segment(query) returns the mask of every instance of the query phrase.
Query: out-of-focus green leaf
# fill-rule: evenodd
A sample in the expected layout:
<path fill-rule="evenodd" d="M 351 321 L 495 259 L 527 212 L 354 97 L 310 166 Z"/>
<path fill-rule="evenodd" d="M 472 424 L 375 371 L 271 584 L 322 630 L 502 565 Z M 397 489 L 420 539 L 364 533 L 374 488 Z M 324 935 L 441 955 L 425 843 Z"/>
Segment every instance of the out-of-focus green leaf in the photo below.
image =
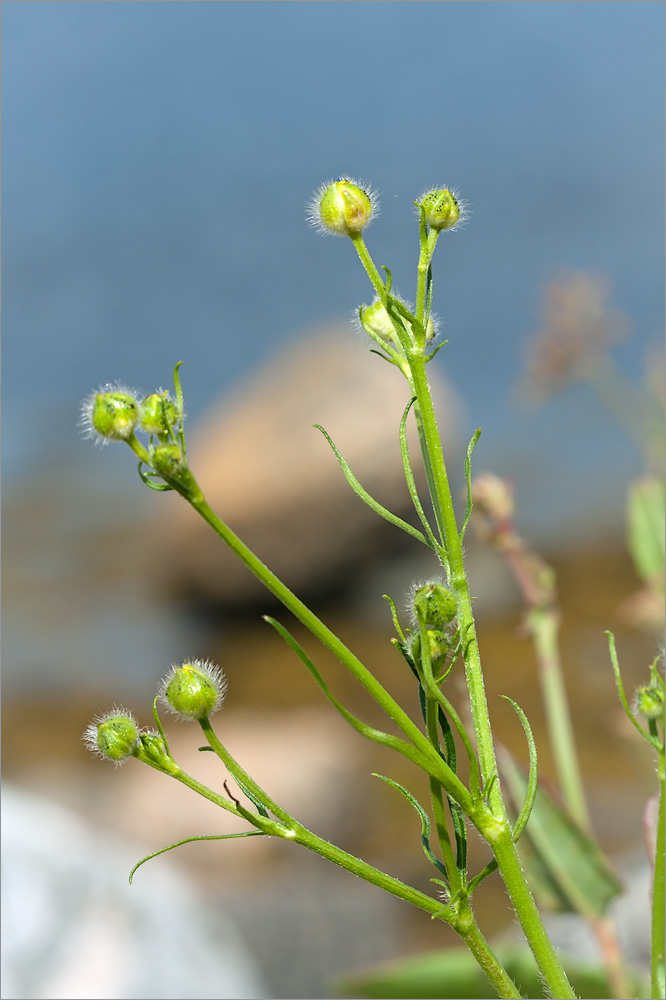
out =
<path fill-rule="evenodd" d="M 539 785 L 531 815 L 518 846 L 519 852 L 538 902 L 545 908 L 556 911 L 577 913 L 590 917 L 597 917 L 604 914 L 612 900 L 622 892 L 622 886 L 594 838 L 579 828 L 562 807 Z M 502 774 L 516 808 L 520 807 L 526 793 L 527 779 L 507 755 L 502 764 Z"/>
<path fill-rule="evenodd" d="M 336 995 L 363 998 L 412 998 L 416 1000 L 423 998 L 478 1000 L 497 996 L 470 952 L 462 947 L 428 953 L 393 963 L 348 978 L 335 984 Z M 534 1000 L 542 1000 L 545 996 L 538 971 L 530 952 L 524 948 L 511 946 L 494 949 L 496 954 L 522 994 Z M 567 974 L 578 997 L 588 1000 L 603 1000 L 613 995 L 604 972 L 597 964 L 563 959 Z M 649 996 L 648 984 L 641 978 L 634 976 L 631 983 L 633 997 L 644 998 Z"/>
<path fill-rule="evenodd" d="M 665 516 L 665 485 L 656 477 L 648 476 L 635 481 L 629 486 L 627 503 L 628 537 L 629 548 L 638 574 L 646 583 L 657 581 L 663 578 L 665 566 L 666 533 Z"/>

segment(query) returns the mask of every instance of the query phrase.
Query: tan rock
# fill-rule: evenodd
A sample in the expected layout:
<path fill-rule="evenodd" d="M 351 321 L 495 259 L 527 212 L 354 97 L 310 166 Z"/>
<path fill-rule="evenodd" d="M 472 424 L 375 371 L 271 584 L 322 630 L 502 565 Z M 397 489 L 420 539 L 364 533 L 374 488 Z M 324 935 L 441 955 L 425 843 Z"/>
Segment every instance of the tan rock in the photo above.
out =
<path fill-rule="evenodd" d="M 399 446 L 399 421 L 410 396 L 408 386 L 398 369 L 377 357 L 346 326 L 331 326 L 290 345 L 215 406 L 188 436 L 188 460 L 211 506 L 275 573 L 298 592 L 331 590 L 361 563 L 409 537 L 374 514 L 351 490 L 329 445 L 313 424 L 324 426 L 364 487 L 385 507 L 415 521 L 403 474 Z M 265 592 L 262 586 L 184 502 L 170 496 L 167 514 L 159 526 L 160 552 L 166 558 L 162 572 L 169 582 L 214 603 L 238 605 L 255 603 Z M 451 442 L 455 406 L 451 393 L 439 379 L 433 387 L 445 449 Z M 409 437 L 417 479 L 423 480 L 415 421 L 409 417 Z"/>

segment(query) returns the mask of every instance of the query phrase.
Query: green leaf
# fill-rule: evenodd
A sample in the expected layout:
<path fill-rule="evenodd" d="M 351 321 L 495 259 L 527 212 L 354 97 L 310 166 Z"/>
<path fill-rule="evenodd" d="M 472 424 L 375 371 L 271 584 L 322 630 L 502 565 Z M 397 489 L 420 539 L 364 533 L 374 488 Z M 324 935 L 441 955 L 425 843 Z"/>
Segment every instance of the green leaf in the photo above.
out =
<path fill-rule="evenodd" d="M 394 601 L 390 596 L 385 594 L 383 595 L 383 599 L 387 600 L 390 606 L 392 619 L 395 628 L 402 643 L 404 644 L 406 640 L 404 633 L 400 625 Z"/>
<path fill-rule="evenodd" d="M 637 573 L 646 583 L 663 580 L 665 565 L 666 532 L 665 519 L 665 484 L 655 477 L 646 477 L 633 482 L 629 487 L 627 503 L 628 543 Z"/>
<path fill-rule="evenodd" d="M 450 342 L 447 340 L 443 341 L 434 348 L 434 350 L 425 356 L 425 362 L 427 363 L 431 361 L 442 347 L 446 346 Z"/>
<path fill-rule="evenodd" d="M 422 954 L 380 966 L 372 970 L 347 977 L 334 984 L 334 995 L 362 998 L 411 998 L 418 1000 L 428 998 L 468 1000 L 484 1000 L 497 996 L 474 958 L 466 948 L 452 948 Z M 535 1000 L 543 1000 L 546 996 L 539 972 L 529 950 L 516 946 L 502 946 L 495 949 L 498 958 L 522 994 Z M 604 970 L 595 963 L 565 958 L 565 969 L 577 996 L 585 1000 L 603 1000 L 614 996 Z M 647 982 L 641 977 L 634 974 L 631 978 L 632 996 L 644 998 L 649 996 Z"/>
<path fill-rule="evenodd" d="M 329 701 L 354 729 L 364 736 L 372 741 L 395 750 L 419 766 L 423 766 L 423 760 L 420 753 L 410 744 L 400 738 L 376 729 L 362 722 L 350 713 L 335 697 L 331 692 L 312 661 L 303 649 L 286 628 L 270 616 L 264 616 L 264 620 L 270 624 L 299 657 L 315 681 Z"/>
<path fill-rule="evenodd" d="M 231 834 L 191 836 L 178 841 L 168 846 L 158 850 L 146 856 L 136 863 L 132 869 L 129 876 L 129 883 L 132 884 L 133 878 L 138 868 L 148 861 L 158 856 L 185 844 L 198 841 L 204 841 L 230 839 L 235 839 L 254 836 L 263 836 L 267 835 L 263 831 L 255 830 Z"/>
<path fill-rule="evenodd" d="M 609 643 L 609 651 L 613 668 L 618 692 L 622 705 L 627 716 L 637 730 L 650 745 L 659 752 L 661 748 L 661 744 L 657 736 L 646 731 L 639 722 L 629 706 L 624 689 L 617 655 L 614 635 L 611 631 L 606 631 Z"/>
<path fill-rule="evenodd" d="M 519 717 L 525 733 L 528 745 L 529 769 L 525 799 L 521 810 L 512 830 L 514 842 L 518 840 L 528 821 L 532 811 L 537 793 L 538 777 L 538 766 L 536 745 L 530 725 L 524 712 L 514 700 L 504 694 L 503 698 L 511 703 Z"/>
<path fill-rule="evenodd" d="M 416 397 L 412 397 L 405 409 L 400 424 L 400 445 L 405 477 L 409 492 L 415 509 L 426 531 L 431 546 L 440 555 L 442 550 L 434 535 L 424 511 L 417 490 L 410 459 L 406 431 L 406 423 L 409 412 L 416 401 Z"/>
<path fill-rule="evenodd" d="M 463 540 L 472 510 L 471 468 L 471 462 L 472 454 L 481 434 L 481 430 L 479 427 L 472 437 L 468 446 L 464 467 L 465 471 L 467 493 L 466 508 L 464 519 L 460 534 L 460 540 Z"/>
<path fill-rule="evenodd" d="M 434 854 L 430 846 L 430 838 L 431 830 L 429 817 L 423 808 L 417 800 L 404 786 L 392 779 L 380 774 L 373 772 L 373 776 L 377 777 L 391 786 L 401 793 L 411 804 L 418 813 L 421 819 L 422 826 L 421 839 L 423 851 L 427 858 L 437 869 L 443 876 L 446 882 L 447 888 L 449 885 L 449 880 L 447 871 L 445 866 Z"/>
<path fill-rule="evenodd" d="M 345 460 L 324 428 L 315 423 L 316 428 L 321 431 L 331 447 L 349 484 L 357 495 L 374 511 L 390 523 L 416 538 L 425 545 L 430 547 L 430 543 L 419 530 L 388 510 L 380 504 L 364 489 L 356 478 Z"/>
<path fill-rule="evenodd" d="M 143 460 L 141 460 L 138 465 L 138 473 L 143 483 L 154 491 L 169 491 L 174 489 L 165 483 L 159 483 L 153 482 L 151 478 L 157 475 L 156 473 L 144 473 L 142 470 Z"/>
<path fill-rule="evenodd" d="M 594 838 L 579 828 L 561 806 L 540 786 L 537 790 L 532 810 L 519 845 L 519 852 L 538 902 L 546 908 L 561 912 L 578 913 L 589 918 L 602 916 L 614 898 L 622 892 L 622 886 Z M 506 753 L 502 766 L 502 773 L 514 804 L 521 802 L 527 797 L 528 781 Z"/>

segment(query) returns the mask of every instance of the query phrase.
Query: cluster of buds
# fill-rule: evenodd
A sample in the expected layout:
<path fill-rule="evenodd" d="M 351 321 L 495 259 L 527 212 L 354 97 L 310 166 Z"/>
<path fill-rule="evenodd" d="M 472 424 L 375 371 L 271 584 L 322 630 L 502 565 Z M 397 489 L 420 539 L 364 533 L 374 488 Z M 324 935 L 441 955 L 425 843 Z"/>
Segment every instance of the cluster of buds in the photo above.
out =
<path fill-rule="evenodd" d="M 183 416 L 168 391 L 160 390 L 145 397 L 119 383 L 108 383 L 92 393 L 84 401 L 81 408 L 80 425 L 85 436 L 103 444 L 109 441 L 129 441 L 139 430 L 157 438 L 161 443 L 168 443 Z"/>
<path fill-rule="evenodd" d="M 411 599 L 411 610 L 416 624 L 423 627 L 428 648 L 429 658 L 433 671 L 437 672 L 445 667 L 447 657 L 451 649 L 451 635 L 449 634 L 457 616 L 457 603 L 454 594 L 440 582 L 431 582 L 414 588 Z M 412 659 L 416 662 L 421 661 L 423 656 L 421 628 L 419 627 L 412 636 L 409 649 Z"/>
<path fill-rule="evenodd" d="M 649 721 L 658 721 L 664 719 L 665 703 L 663 685 L 659 687 L 653 684 L 639 687 L 636 692 L 634 702 L 636 712 Z"/>
<path fill-rule="evenodd" d="M 96 755 L 120 765 L 132 756 L 161 770 L 170 770 L 172 762 L 162 735 L 154 731 L 142 731 L 131 713 L 123 708 L 114 708 L 107 713 L 96 717 L 85 730 L 83 737 L 85 745 Z M 221 707 L 226 689 L 226 681 L 222 669 L 209 661 L 194 659 L 172 667 L 161 683 L 159 690 L 159 698 L 167 708 L 183 720 L 206 720 Z"/>
<path fill-rule="evenodd" d="M 358 316 L 362 328 L 376 341 L 380 343 L 392 343 L 399 347 L 399 339 L 392 321 L 385 307 L 377 296 L 371 305 L 364 305 L 360 308 Z M 433 340 L 437 334 L 437 318 L 430 314 L 427 321 L 425 334 L 427 342 Z M 405 311 L 411 311 L 411 304 L 401 299 L 397 300 L 405 307 Z M 407 331 L 409 337 L 413 336 L 413 331 Z M 392 299 L 398 298 L 393 294 Z"/>
<path fill-rule="evenodd" d="M 334 181 L 323 184 L 315 193 L 308 206 L 308 221 L 322 233 L 346 236 L 356 238 L 378 214 L 378 198 L 376 192 L 368 186 L 349 178 L 340 177 Z M 424 193 L 416 203 L 423 211 L 426 224 L 433 230 L 440 232 L 451 229 L 465 218 L 465 206 L 456 193 L 447 187 L 430 189 Z"/>

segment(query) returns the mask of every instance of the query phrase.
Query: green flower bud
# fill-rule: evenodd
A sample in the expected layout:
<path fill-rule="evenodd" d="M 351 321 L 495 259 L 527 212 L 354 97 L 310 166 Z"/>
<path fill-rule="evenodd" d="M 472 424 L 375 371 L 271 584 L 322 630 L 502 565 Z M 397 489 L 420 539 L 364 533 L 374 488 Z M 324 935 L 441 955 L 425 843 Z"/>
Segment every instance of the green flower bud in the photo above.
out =
<path fill-rule="evenodd" d="M 155 448 L 151 456 L 151 461 L 153 469 L 158 473 L 166 478 L 173 478 L 177 477 L 184 463 L 184 458 L 180 446 L 173 444 L 166 444 Z"/>
<path fill-rule="evenodd" d="M 427 629 L 427 635 L 431 666 L 434 672 L 445 666 L 446 659 L 450 646 L 446 635 L 442 631 L 434 629 Z M 421 644 L 420 635 L 416 632 L 411 645 L 411 653 L 414 660 L 418 661 L 421 657 Z"/>
<path fill-rule="evenodd" d="M 440 583 L 430 583 L 415 590 L 413 600 L 413 606 L 418 618 L 422 619 L 427 628 L 442 629 L 452 622 L 457 612 L 457 604 L 454 594 Z"/>
<path fill-rule="evenodd" d="M 363 305 L 359 311 L 359 319 L 364 329 L 369 333 L 385 341 L 396 342 L 397 336 L 390 318 L 380 299 L 376 298 L 370 306 Z"/>
<path fill-rule="evenodd" d="M 655 687 L 646 685 L 638 688 L 635 695 L 635 707 L 637 712 L 645 718 L 649 720 L 657 720 L 663 717 L 664 713 L 664 692 Z"/>
<path fill-rule="evenodd" d="M 167 773 L 174 773 L 177 767 L 168 752 L 162 736 L 155 731 L 149 731 L 140 735 L 135 755 L 140 761 Z"/>
<path fill-rule="evenodd" d="M 396 333 L 388 313 L 380 299 L 376 298 L 370 306 L 363 305 L 358 312 L 361 325 L 369 334 L 388 342 L 399 343 Z M 434 316 L 429 316 L 426 328 L 426 339 L 431 340 L 436 336 L 437 330 Z M 411 311 L 412 307 L 409 303 L 401 299 L 404 305 Z"/>
<path fill-rule="evenodd" d="M 177 424 L 179 415 L 177 405 L 171 398 L 168 392 L 158 392 L 148 396 L 140 403 L 139 422 L 141 429 L 150 434 L 161 435 L 169 434 L 170 430 Z"/>
<path fill-rule="evenodd" d="M 96 755 L 113 761 L 118 764 L 124 761 L 135 753 L 140 737 L 138 726 L 132 714 L 121 708 L 114 708 L 110 712 L 96 718 L 85 730 L 83 739 L 87 747 Z"/>
<path fill-rule="evenodd" d="M 170 672 L 163 680 L 160 690 L 160 696 L 165 705 L 175 713 L 187 719 L 198 719 L 207 718 L 221 707 L 227 684 L 221 669 L 208 661 L 194 660 L 178 666 L 173 666 Z"/>
<path fill-rule="evenodd" d="M 454 193 L 447 188 L 430 190 L 423 195 L 419 201 L 424 210 L 426 223 L 433 229 L 442 231 L 451 228 L 456 225 L 464 214 L 464 207 Z"/>
<path fill-rule="evenodd" d="M 123 386 L 116 384 L 107 384 L 86 398 L 82 403 L 79 423 L 85 436 L 104 443 L 109 440 L 127 440 L 133 433 L 139 419 L 139 405 L 137 394 Z"/>
<path fill-rule="evenodd" d="M 322 232 L 351 237 L 361 232 L 369 223 L 372 217 L 377 214 L 378 204 L 376 196 L 372 190 L 365 189 L 356 182 L 346 178 L 340 178 L 335 181 L 321 186 L 313 197 L 308 208 L 308 221 Z"/>

